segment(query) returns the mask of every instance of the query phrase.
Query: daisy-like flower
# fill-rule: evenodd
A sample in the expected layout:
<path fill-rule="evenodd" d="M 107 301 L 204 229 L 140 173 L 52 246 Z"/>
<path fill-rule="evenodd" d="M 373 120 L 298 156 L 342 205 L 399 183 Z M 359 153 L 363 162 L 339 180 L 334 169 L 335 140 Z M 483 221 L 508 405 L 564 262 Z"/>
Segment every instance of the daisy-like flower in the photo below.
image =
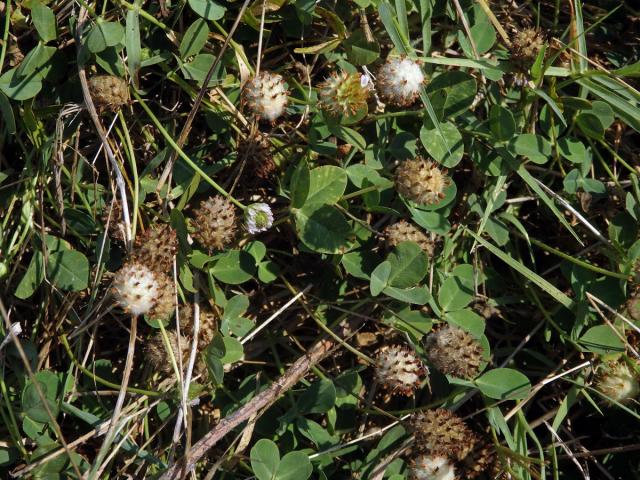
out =
<path fill-rule="evenodd" d="M 418 63 L 405 57 L 396 58 L 389 58 L 381 67 L 378 73 L 378 80 L 377 85 L 380 95 L 385 102 L 395 105 L 403 107 L 411 105 L 415 100 L 419 94 L 421 88 L 425 81 L 424 75 Z"/>
<path fill-rule="evenodd" d="M 273 214 L 269 206 L 265 203 L 255 203 L 248 206 L 245 215 L 245 223 L 247 231 L 251 234 L 254 234 L 268 230 L 272 226 L 274 218 L 273 219 Z"/>

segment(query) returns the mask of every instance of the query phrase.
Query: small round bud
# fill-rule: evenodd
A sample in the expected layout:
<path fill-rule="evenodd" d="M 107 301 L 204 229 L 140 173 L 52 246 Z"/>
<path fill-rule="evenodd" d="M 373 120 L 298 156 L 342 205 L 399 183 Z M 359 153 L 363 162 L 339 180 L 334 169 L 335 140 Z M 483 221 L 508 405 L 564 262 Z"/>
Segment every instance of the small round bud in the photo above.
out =
<path fill-rule="evenodd" d="M 444 198 L 444 190 L 451 184 L 451 180 L 446 176 L 446 170 L 441 170 L 435 162 L 417 156 L 415 159 L 406 160 L 400 164 L 396 172 L 396 188 L 401 195 L 407 199 L 414 202 L 419 205 L 428 205 L 437 203 Z"/>
<path fill-rule="evenodd" d="M 469 333 L 456 326 L 446 325 L 435 332 L 427 335 L 425 347 L 426 354 L 430 362 L 442 373 L 465 379 L 472 379 L 476 377 L 479 371 L 482 360 L 483 349 L 477 340 Z"/>
<path fill-rule="evenodd" d="M 98 110 L 108 109 L 116 112 L 119 108 L 128 103 L 129 99 L 129 94 L 128 85 L 125 79 L 111 75 L 98 75 L 90 78 L 88 81 L 89 90 L 94 103 Z"/>
<path fill-rule="evenodd" d="M 216 195 L 202 202 L 199 207 L 194 213 L 194 221 L 191 223 L 194 229 L 193 236 L 201 245 L 211 251 L 216 250 L 222 250 L 234 240 L 236 233 L 236 215 L 234 206 L 229 200 L 219 195 Z"/>
<path fill-rule="evenodd" d="M 416 447 L 419 451 L 438 456 L 460 460 L 464 459 L 472 450 L 477 442 L 477 437 L 458 416 L 448 410 L 440 408 L 417 413 L 412 416 L 410 421 L 414 434 Z"/>
<path fill-rule="evenodd" d="M 266 231 L 272 226 L 274 218 L 269 205 L 262 203 L 255 203 L 248 206 L 245 212 L 245 223 L 247 231 L 251 234 L 254 234 Z"/>
<path fill-rule="evenodd" d="M 422 69 L 418 63 L 405 57 L 390 58 L 379 68 L 377 79 L 377 89 L 383 101 L 396 106 L 406 107 L 414 103 L 419 94 L 425 79 Z"/>
<path fill-rule="evenodd" d="M 376 380 L 392 393 L 397 393 L 408 396 L 412 395 L 428 372 L 415 352 L 406 346 L 394 345 L 391 346 L 384 346 L 380 349 L 376 358 L 375 374 Z"/>
<path fill-rule="evenodd" d="M 412 459 L 409 469 L 409 476 L 410 480 L 456 480 L 456 475 L 454 466 L 447 457 L 423 454 Z"/>
<path fill-rule="evenodd" d="M 261 119 L 272 122 L 285 113 L 285 109 L 288 102 L 288 93 L 282 76 L 271 72 L 261 72 L 259 75 L 253 78 L 245 85 L 243 93 L 247 104 L 253 113 Z"/>
<path fill-rule="evenodd" d="M 595 385 L 596 389 L 608 397 L 607 401 L 621 403 L 626 403 L 639 395 L 640 391 L 640 385 L 636 376 L 629 366 L 623 361 L 619 361 L 600 366 L 601 370 L 598 374 Z"/>
<path fill-rule="evenodd" d="M 335 116 L 344 115 L 353 115 L 367 106 L 367 101 L 371 90 L 370 81 L 362 82 L 362 74 L 345 72 L 337 73 L 333 72 L 326 80 L 319 85 L 319 106 L 328 113 Z"/>
<path fill-rule="evenodd" d="M 429 257 L 433 256 L 435 248 L 435 242 L 426 234 L 421 230 L 405 220 L 401 220 L 394 224 L 387 226 L 384 231 L 385 237 L 385 241 L 387 248 L 390 248 L 396 246 L 402 242 L 408 241 L 415 242 Z"/>

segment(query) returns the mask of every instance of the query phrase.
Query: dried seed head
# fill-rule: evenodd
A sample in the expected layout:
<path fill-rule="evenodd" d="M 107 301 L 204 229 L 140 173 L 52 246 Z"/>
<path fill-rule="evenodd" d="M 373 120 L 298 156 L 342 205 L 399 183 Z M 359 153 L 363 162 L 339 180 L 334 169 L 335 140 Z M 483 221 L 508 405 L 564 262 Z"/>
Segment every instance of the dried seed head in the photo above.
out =
<path fill-rule="evenodd" d="M 194 228 L 193 236 L 199 243 L 210 251 L 217 250 L 222 250 L 234 240 L 236 233 L 236 214 L 233 204 L 227 199 L 219 195 L 216 195 L 202 202 L 199 207 L 194 213 L 194 220 L 192 224 Z"/>
<path fill-rule="evenodd" d="M 255 180 L 262 181 L 270 179 L 277 169 L 277 166 L 271 154 L 271 143 L 262 135 L 258 134 L 249 138 L 240 141 L 238 145 L 238 159 L 246 162 L 245 170 L 246 174 L 245 178 L 251 181 Z"/>
<path fill-rule="evenodd" d="M 613 401 L 620 403 L 624 403 L 629 401 L 636 397 L 640 392 L 640 386 L 636 376 L 627 363 L 622 360 L 601 366 L 601 370 L 596 379 L 596 389 L 608 397 Z"/>
<path fill-rule="evenodd" d="M 375 374 L 376 380 L 392 393 L 397 393 L 408 396 L 412 395 L 426 375 L 427 371 L 420 360 L 412 350 L 408 346 L 393 345 L 391 346 L 384 346 L 380 349 L 376 358 L 376 369 Z"/>
<path fill-rule="evenodd" d="M 255 115 L 261 119 L 272 122 L 285 113 L 285 109 L 288 101 L 288 93 L 282 76 L 278 74 L 263 71 L 258 76 L 253 78 L 245 84 L 243 95 L 249 107 Z"/>
<path fill-rule="evenodd" d="M 114 276 L 113 291 L 116 299 L 120 305 L 133 315 L 147 314 L 156 304 L 162 289 L 157 274 L 153 272 L 146 266 L 135 262 L 131 262 L 124 265 Z"/>
<path fill-rule="evenodd" d="M 640 321 L 640 289 L 630 296 L 626 303 L 627 311 L 629 315 L 633 320 Z"/>
<path fill-rule="evenodd" d="M 170 360 L 170 356 L 164 343 L 161 332 L 159 332 L 148 341 L 145 347 L 145 358 L 154 370 L 158 371 L 164 374 L 169 374 L 173 373 L 173 366 Z M 166 331 L 169 342 L 169 344 L 179 368 L 181 366 L 180 362 L 182 362 L 182 368 L 186 368 L 189 358 L 191 341 L 185 336 L 180 336 L 180 341 L 178 341 L 178 334 L 174 331 Z"/>
<path fill-rule="evenodd" d="M 161 225 L 158 229 L 148 228 L 136 241 L 136 247 L 131 255 L 132 260 L 142 264 L 146 265 L 153 270 L 163 272 L 168 272 L 172 271 L 173 259 L 177 251 L 178 243 L 175 230 L 168 225 Z"/>
<path fill-rule="evenodd" d="M 545 40 L 540 30 L 533 28 L 524 28 L 516 31 L 512 38 L 511 57 L 518 67 L 528 68 L 532 65 L 541 49 L 544 47 Z"/>
<path fill-rule="evenodd" d="M 119 108 L 128 103 L 129 99 L 129 93 L 127 81 L 125 79 L 111 75 L 98 75 L 91 77 L 88 81 L 89 91 L 96 107 L 100 110 L 108 109 L 116 112 Z"/>
<path fill-rule="evenodd" d="M 353 115 L 360 110 L 366 107 L 368 98 L 371 91 L 370 82 L 362 82 L 362 75 L 358 73 L 348 73 L 344 71 L 338 74 L 334 72 L 323 82 L 319 86 L 319 105 L 322 109 L 331 114 L 336 116 L 341 115 Z"/>
<path fill-rule="evenodd" d="M 123 215 L 121 203 L 118 199 L 113 202 L 113 208 L 106 207 L 101 217 L 103 222 L 107 227 L 107 232 L 112 239 L 120 242 L 124 242 L 126 237 L 125 230 L 125 225 L 123 221 Z M 108 214 L 111 209 L 111 215 Z"/>
<path fill-rule="evenodd" d="M 454 466 L 450 460 L 445 457 L 425 454 L 421 454 L 411 460 L 409 470 L 409 476 L 410 480 L 453 480 L 457 479 Z"/>
<path fill-rule="evenodd" d="M 480 441 L 465 458 L 461 461 L 462 478 L 471 480 L 476 478 L 486 471 L 493 467 L 496 459 L 495 448 L 492 443 L 484 441 Z"/>
<path fill-rule="evenodd" d="M 406 160 L 400 164 L 396 172 L 396 188 L 400 194 L 409 200 L 421 205 L 427 205 L 437 203 L 444 198 L 444 190 L 451 184 L 451 180 L 446 176 L 446 170 L 441 170 L 435 162 L 417 156 L 415 159 Z"/>
<path fill-rule="evenodd" d="M 175 287 L 172 279 L 167 275 L 156 271 L 155 275 L 158 282 L 159 289 L 155 304 L 152 309 L 148 312 L 147 316 L 151 319 L 165 320 L 173 315 L 175 310 Z"/>
<path fill-rule="evenodd" d="M 201 305 L 199 318 L 198 351 L 201 352 L 205 350 L 211 342 L 218 331 L 218 315 L 208 307 Z M 193 336 L 193 331 L 194 320 L 193 311 L 193 305 L 186 305 L 180 307 L 179 313 L 180 329 L 183 334 Z"/>
<path fill-rule="evenodd" d="M 430 257 L 432 257 L 435 249 L 435 241 L 433 240 L 421 230 L 417 228 L 412 224 L 404 220 L 401 220 L 394 224 L 387 226 L 384 231 L 387 249 L 398 245 L 399 243 L 409 241 L 417 243 L 424 252 Z"/>
<path fill-rule="evenodd" d="M 383 101 L 401 107 L 406 107 L 414 103 L 425 81 L 425 77 L 419 64 L 416 62 L 405 57 L 387 58 L 389 59 L 379 68 L 377 79 L 377 89 Z"/>
<path fill-rule="evenodd" d="M 415 436 L 415 444 L 418 450 L 432 455 L 445 457 L 457 460 L 462 460 L 470 453 L 477 441 L 477 437 L 457 415 L 445 409 L 434 409 L 414 414 L 410 420 Z"/>
<path fill-rule="evenodd" d="M 472 379 L 476 377 L 479 372 L 483 351 L 482 347 L 476 339 L 469 333 L 456 326 L 446 325 L 435 332 L 427 335 L 425 348 L 428 359 L 435 367 L 443 373 L 466 379 Z"/>

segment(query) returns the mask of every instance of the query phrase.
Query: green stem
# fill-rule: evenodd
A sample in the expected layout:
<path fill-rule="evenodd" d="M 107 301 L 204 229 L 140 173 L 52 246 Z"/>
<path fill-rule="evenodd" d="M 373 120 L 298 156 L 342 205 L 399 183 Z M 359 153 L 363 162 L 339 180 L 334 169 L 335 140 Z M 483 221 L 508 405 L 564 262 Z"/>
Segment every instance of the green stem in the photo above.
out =
<path fill-rule="evenodd" d="M 247 207 L 232 196 L 205 173 L 196 163 L 192 161 L 176 143 L 157 118 L 136 91 L 134 89 L 133 94 L 156 127 L 161 133 L 165 139 L 184 161 L 209 184 L 216 190 L 244 211 Z"/>
<path fill-rule="evenodd" d="M 4 64 L 5 57 L 8 46 L 8 39 L 9 31 L 11 16 L 11 1 L 6 2 L 5 18 L 5 22 L 3 34 L 3 39 L 2 48 L 0 52 L 0 73 L 2 72 L 2 68 Z"/>
<path fill-rule="evenodd" d="M 340 200 L 347 200 L 370 192 L 379 190 L 382 187 L 375 185 L 367 187 L 366 187 L 346 195 L 342 196 Z"/>
<path fill-rule="evenodd" d="M 81 372 L 90 377 L 96 382 L 119 391 L 121 385 L 111 382 L 96 375 L 78 362 L 74 355 L 67 340 L 66 335 L 62 334 L 59 337 L 67 353 L 72 361 Z M 133 387 L 127 387 L 126 392 L 144 395 L 151 397 L 159 397 L 163 395 L 161 392 L 152 391 L 140 389 Z"/>
<path fill-rule="evenodd" d="M 138 5 L 132 4 L 123 0 L 120 0 L 120 5 L 128 10 L 137 11 L 141 17 L 160 28 L 166 32 L 171 32 L 171 29 L 165 24 L 156 19 L 155 17 L 144 10 Z"/>

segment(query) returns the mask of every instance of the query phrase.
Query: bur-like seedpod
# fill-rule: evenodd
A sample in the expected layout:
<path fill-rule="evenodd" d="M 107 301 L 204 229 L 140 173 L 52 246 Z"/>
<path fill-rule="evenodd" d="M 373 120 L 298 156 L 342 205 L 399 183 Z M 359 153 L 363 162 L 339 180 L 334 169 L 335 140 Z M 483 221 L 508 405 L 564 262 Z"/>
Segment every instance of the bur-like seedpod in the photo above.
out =
<path fill-rule="evenodd" d="M 536 59 L 545 42 L 544 37 L 539 29 L 531 28 L 524 28 L 516 31 L 512 38 L 511 55 L 512 60 L 520 67 L 530 67 Z"/>
<path fill-rule="evenodd" d="M 151 318 L 164 319 L 170 316 L 173 312 L 174 307 L 173 284 L 171 280 L 167 275 L 157 272 L 138 262 L 132 261 L 124 265 L 114 276 L 113 291 L 116 300 L 125 310 L 133 315 L 147 315 Z"/>
<path fill-rule="evenodd" d="M 107 109 L 116 111 L 124 105 L 128 103 L 129 99 L 129 93 L 127 81 L 125 79 L 111 75 L 98 75 L 91 77 L 88 81 L 88 86 L 93 101 L 97 109 L 102 110 Z"/>
<path fill-rule="evenodd" d="M 175 230 L 168 225 L 162 225 L 156 228 L 149 227 L 143 235 L 136 240 L 136 246 L 131 256 L 132 260 L 147 266 L 153 270 L 163 272 L 171 272 L 173 269 L 173 259 L 177 251 L 178 243 Z"/>
<path fill-rule="evenodd" d="M 159 332 L 146 343 L 144 351 L 146 360 L 151 366 L 153 371 L 158 371 L 164 374 L 170 374 L 174 372 L 172 362 L 161 332 Z M 186 368 L 189 359 L 191 343 L 187 336 L 180 336 L 174 331 L 166 331 L 168 344 L 172 351 L 178 367 Z"/>
<path fill-rule="evenodd" d="M 241 161 L 246 161 L 244 178 L 250 181 L 257 180 L 268 180 L 276 172 L 277 168 L 271 153 L 271 143 L 262 135 L 258 134 L 238 142 L 238 159 Z"/>
<path fill-rule="evenodd" d="M 257 76 L 248 81 L 244 88 L 243 94 L 248 106 L 255 115 L 261 119 L 272 122 L 284 114 L 288 101 L 288 94 L 283 77 L 279 74 L 263 71 Z"/>
<path fill-rule="evenodd" d="M 595 385 L 596 389 L 608 397 L 608 402 L 626 403 L 637 397 L 640 392 L 640 385 L 636 375 L 625 361 L 622 360 L 602 365 L 597 375 Z"/>
<path fill-rule="evenodd" d="M 406 346 L 394 345 L 381 347 L 376 357 L 375 374 L 376 380 L 392 393 L 396 393 L 409 396 L 419 387 L 427 372 L 421 361 L 413 350 Z"/>
<path fill-rule="evenodd" d="M 426 454 L 422 454 L 413 458 L 410 463 L 409 470 L 409 476 L 410 480 L 456 480 L 456 475 L 455 468 L 452 462 L 447 457 Z"/>
<path fill-rule="evenodd" d="M 222 250 L 234 240 L 237 230 L 237 220 L 234 205 L 227 199 L 219 195 L 217 195 L 201 202 L 200 206 L 194 213 L 192 225 L 193 229 L 193 236 L 197 242 L 210 251 Z"/>
<path fill-rule="evenodd" d="M 323 82 L 319 86 L 319 107 L 334 116 L 345 115 L 353 115 L 367 106 L 367 101 L 371 91 L 370 83 L 367 76 L 366 81 L 362 80 L 364 76 L 359 73 L 348 73 L 343 71 L 339 73 L 334 72 Z"/>
<path fill-rule="evenodd" d="M 405 220 L 401 220 L 394 224 L 387 226 L 384 231 L 386 246 L 389 248 L 394 247 L 403 242 L 409 241 L 414 242 L 419 245 L 422 250 L 430 257 L 432 257 L 435 249 L 435 241 L 433 240 L 421 230 Z"/>
<path fill-rule="evenodd" d="M 469 453 L 461 462 L 459 468 L 462 478 L 472 480 L 478 477 L 484 472 L 489 470 L 494 466 L 496 459 L 494 444 L 486 441 L 479 441 Z"/>
<path fill-rule="evenodd" d="M 451 184 L 451 180 L 446 176 L 446 170 L 440 169 L 436 163 L 418 156 L 414 159 L 406 160 L 399 165 L 396 172 L 396 179 L 395 184 L 398 191 L 403 197 L 419 205 L 429 205 L 437 203 L 445 197 L 444 190 Z"/>
<path fill-rule="evenodd" d="M 457 326 L 447 325 L 428 335 L 426 339 L 425 350 L 429 361 L 442 373 L 465 379 L 472 379 L 476 377 L 479 371 L 482 360 L 483 349 L 479 342 L 470 334 Z"/>
<path fill-rule="evenodd" d="M 378 72 L 376 86 L 382 100 L 387 103 L 401 107 L 405 107 L 409 106 L 415 102 L 425 81 L 424 75 L 420 66 L 417 62 L 405 57 L 394 57 L 388 59 L 380 68 Z"/>
<path fill-rule="evenodd" d="M 477 438 L 461 418 L 448 410 L 439 408 L 414 414 L 410 421 L 415 438 L 415 445 L 418 450 L 431 455 L 440 456 L 457 460 L 462 460 L 471 452 L 477 442 Z"/>
<path fill-rule="evenodd" d="M 207 306 L 201 306 L 199 313 L 199 325 L 198 344 L 197 348 L 199 352 L 204 351 L 209 345 L 217 333 L 219 324 L 219 318 L 217 314 Z M 179 313 L 180 329 L 182 334 L 192 336 L 194 324 L 194 309 L 192 305 L 180 306 Z"/>

